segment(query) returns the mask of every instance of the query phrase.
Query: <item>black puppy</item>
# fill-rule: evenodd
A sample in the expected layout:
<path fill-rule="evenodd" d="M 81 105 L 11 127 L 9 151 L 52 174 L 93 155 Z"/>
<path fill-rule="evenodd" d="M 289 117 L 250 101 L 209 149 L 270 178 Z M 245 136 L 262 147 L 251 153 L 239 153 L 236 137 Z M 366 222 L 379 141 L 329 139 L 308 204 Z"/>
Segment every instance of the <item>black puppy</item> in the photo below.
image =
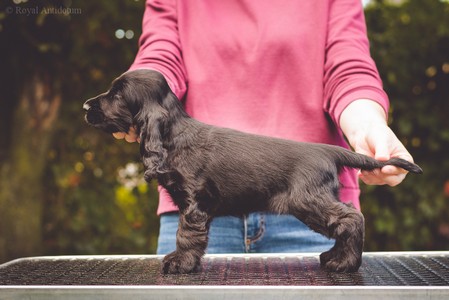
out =
<path fill-rule="evenodd" d="M 221 215 L 240 215 L 255 211 L 268 211 L 280 214 L 292 214 L 316 231 L 336 241 L 334 247 L 320 255 L 321 265 L 331 271 L 346 272 L 357 271 L 361 263 L 364 234 L 364 217 L 359 211 L 339 201 L 338 192 L 339 188 L 338 173 L 344 167 L 359 168 L 363 170 L 371 170 L 388 165 L 398 166 L 414 173 L 423 173 L 419 166 L 399 158 L 393 158 L 384 162 L 335 146 L 320 144 L 303 143 L 243 133 L 238 131 L 206 125 L 189 117 L 161 74 L 150 70 L 139 70 L 126 73 L 115 80 L 109 91 L 87 101 L 84 105 L 86 120 L 90 125 L 110 133 L 128 131 L 131 126 L 135 126 L 140 137 L 140 149 L 147 181 L 157 177 L 158 182 L 167 189 L 180 210 L 180 224 L 177 234 L 176 250 L 163 259 L 163 273 L 186 273 L 196 270 L 206 249 L 209 225 L 213 217 Z"/>

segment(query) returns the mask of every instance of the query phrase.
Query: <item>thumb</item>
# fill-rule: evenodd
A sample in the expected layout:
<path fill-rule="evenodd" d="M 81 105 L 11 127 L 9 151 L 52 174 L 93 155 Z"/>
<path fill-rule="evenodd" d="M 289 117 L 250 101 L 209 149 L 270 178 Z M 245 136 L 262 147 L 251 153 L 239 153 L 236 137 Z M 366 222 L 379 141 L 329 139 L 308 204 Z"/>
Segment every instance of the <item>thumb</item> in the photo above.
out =
<path fill-rule="evenodd" d="M 388 148 L 387 143 L 383 142 L 377 142 L 374 148 L 375 150 L 375 154 L 374 158 L 377 160 L 384 161 L 389 160 L 391 156 L 390 157 L 390 152 Z"/>
<path fill-rule="evenodd" d="M 385 161 L 391 158 L 391 155 L 389 147 L 387 134 L 381 131 L 376 133 L 370 141 L 371 145 L 370 146 L 371 149 L 374 149 L 374 157 L 376 160 Z"/>
<path fill-rule="evenodd" d="M 386 137 L 382 138 L 380 138 L 376 140 L 376 144 L 374 145 L 375 153 L 374 159 L 381 161 L 386 161 L 390 159 L 391 157 L 391 152 L 389 147 L 388 141 Z M 386 165 L 388 166 L 384 166 L 381 170 L 382 174 L 389 175 L 397 175 L 401 173 L 399 168 L 396 167 L 391 165 Z"/>

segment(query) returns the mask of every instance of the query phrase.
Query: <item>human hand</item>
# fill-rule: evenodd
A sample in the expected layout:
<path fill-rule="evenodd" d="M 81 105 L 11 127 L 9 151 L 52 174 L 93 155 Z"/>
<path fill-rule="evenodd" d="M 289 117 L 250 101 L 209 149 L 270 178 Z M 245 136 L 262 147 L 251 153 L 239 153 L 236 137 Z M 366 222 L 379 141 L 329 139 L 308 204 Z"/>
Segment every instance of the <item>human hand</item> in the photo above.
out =
<path fill-rule="evenodd" d="M 372 157 L 378 160 L 384 161 L 394 157 L 398 157 L 412 162 L 414 160 L 409 153 L 388 126 L 384 125 L 372 125 L 367 128 L 363 128 L 359 134 L 351 143 L 352 146 L 356 152 Z M 395 186 L 402 182 L 408 172 L 406 170 L 390 165 L 391 166 L 386 166 L 381 169 L 376 169 L 372 171 L 359 171 L 359 177 L 364 183 L 372 185 L 380 185 L 387 184 L 390 186 Z"/>
<path fill-rule="evenodd" d="M 394 157 L 398 157 L 413 162 L 413 158 L 386 123 L 385 113 L 380 105 L 370 100 L 359 100 L 350 104 L 343 112 L 340 118 L 340 125 L 354 151 L 374 158 L 378 160 L 384 161 Z M 394 166 L 386 166 L 372 171 L 359 171 L 359 177 L 364 183 L 372 185 L 382 185 L 387 184 L 394 187 L 403 181 L 408 171 Z"/>
<path fill-rule="evenodd" d="M 113 133 L 114 138 L 119 139 L 125 139 L 128 143 L 139 142 L 140 144 L 140 139 L 137 135 L 136 132 L 135 127 L 130 127 L 129 131 L 127 133 L 123 132 L 119 132 Z"/>

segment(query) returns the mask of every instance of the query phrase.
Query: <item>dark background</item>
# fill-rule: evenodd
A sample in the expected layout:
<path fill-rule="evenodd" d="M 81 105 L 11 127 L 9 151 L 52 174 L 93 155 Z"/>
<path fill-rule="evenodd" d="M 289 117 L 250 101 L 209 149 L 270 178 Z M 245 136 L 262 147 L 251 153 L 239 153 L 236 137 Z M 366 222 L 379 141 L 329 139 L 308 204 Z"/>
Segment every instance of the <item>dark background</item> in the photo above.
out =
<path fill-rule="evenodd" d="M 156 184 L 147 185 L 142 179 L 137 145 L 119 141 L 87 126 L 83 119 L 82 104 L 86 99 L 106 90 L 113 79 L 128 69 L 136 53 L 144 6 L 144 0 L 113 1 L 105 0 L 87 1 L 3 0 L 0 7 L 0 262 L 23 256 L 68 254 L 123 254 L 154 253 L 158 230 Z M 425 171 L 423 176 L 410 175 L 400 186 L 394 188 L 362 185 L 362 210 L 366 218 L 366 251 L 421 250 L 447 250 L 449 246 L 449 71 L 449 2 L 441 0 L 411 0 L 407 1 L 373 1 L 365 8 L 372 52 L 391 100 L 390 125 Z"/>

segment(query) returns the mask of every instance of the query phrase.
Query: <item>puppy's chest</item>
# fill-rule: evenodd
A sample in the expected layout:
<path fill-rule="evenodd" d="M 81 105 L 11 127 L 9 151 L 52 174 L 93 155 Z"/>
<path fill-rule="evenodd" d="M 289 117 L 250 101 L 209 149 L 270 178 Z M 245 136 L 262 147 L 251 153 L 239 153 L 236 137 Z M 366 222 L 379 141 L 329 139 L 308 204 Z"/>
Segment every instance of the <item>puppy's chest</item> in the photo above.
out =
<path fill-rule="evenodd" d="M 157 176 L 158 183 L 162 186 L 167 190 L 177 206 L 180 208 L 184 207 L 186 205 L 185 200 L 188 195 L 188 193 L 185 187 L 185 179 L 178 171 L 174 171 Z"/>
<path fill-rule="evenodd" d="M 161 185 L 169 191 L 179 191 L 183 190 L 182 186 L 182 182 L 184 182 L 184 178 L 183 177 L 180 173 L 175 171 L 176 172 L 171 172 L 162 174 L 157 177 L 159 184 Z"/>

